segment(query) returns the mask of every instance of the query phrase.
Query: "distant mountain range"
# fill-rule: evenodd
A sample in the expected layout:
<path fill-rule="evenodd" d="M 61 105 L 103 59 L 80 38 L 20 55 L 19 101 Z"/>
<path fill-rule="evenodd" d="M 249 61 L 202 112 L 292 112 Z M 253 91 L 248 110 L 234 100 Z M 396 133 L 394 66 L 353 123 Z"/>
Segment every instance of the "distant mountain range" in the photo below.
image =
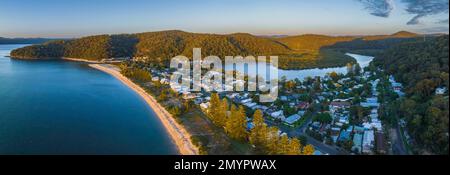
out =
<path fill-rule="evenodd" d="M 56 40 L 57 39 L 40 38 L 6 38 L 0 37 L 0 44 L 39 44 L 47 42 L 52 40 Z"/>
<path fill-rule="evenodd" d="M 280 68 L 293 69 L 332 67 L 342 66 L 354 60 L 338 50 L 343 47 L 323 49 L 337 44 L 356 41 L 365 42 L 382 40 L 396 38 L 396 39 L 415 38 L 421 35 L 408 32 L 399 32 L 392 35 L 368 36 L 351 36 L 339 37 L 319 35 L 279 36 L 275 37 L 257 36 L 245 33 L 239 33 L 226 35 L 190 33 L 176 30 L 171 31 L 149 32 L 145 33 L 113 35 L 102 35 L 85 37 L 71 40 L 60 40 L 47 42 L 41 45 L 32 46 L 12 51 L 12 57 L 24 58 L 67 57 L 95 60 L 106 58 L 127 57 L 147 57 L 158 63 L 165 64 L 173 57 L 179 55 L 191 57 L 193 48 L 202 48 L 202 55 L 216 55 L 222 58 L 229 55 L 233 56 L 240 55 L 244 56 L 251 55 L 256 56 L 263 55 L 267 56 L 276 55 L 280 57 L 279 62 Z"/>

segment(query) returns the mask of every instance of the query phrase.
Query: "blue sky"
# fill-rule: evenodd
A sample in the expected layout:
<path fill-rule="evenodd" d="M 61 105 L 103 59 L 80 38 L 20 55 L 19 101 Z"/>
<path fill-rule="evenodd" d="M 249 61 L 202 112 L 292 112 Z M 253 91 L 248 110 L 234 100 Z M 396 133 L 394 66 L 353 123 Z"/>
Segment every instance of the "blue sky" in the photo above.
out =
<path fill-rule="evenodd" d="M 443 32 L 448 34 L 448 0 L 433 0 L 447 3 L 447 8 L 444 13 L 420 14 L 420 23 L 413 25 L 407 25 L 408 21 L 418 15 L 407 11 L 409 0 L 374 0 L 389 3 L 393 8 L 389 13 L 389 17 L 382 17 L 371 14 L 373 9 L 361 1 L 371 2 L 372 0 L 0 0 L 0 37 L 52 37 L 67 38 L 98 34 L 134 33 L 140 32 L 178 29 L 191 32 L 223 34 L 227 33 L 244 32 L 259 35 L 266 35 L 283 34 L 292 35 L 310 33 L 336 35 L 386 34 L 404 30 L 423 33 Z"/>

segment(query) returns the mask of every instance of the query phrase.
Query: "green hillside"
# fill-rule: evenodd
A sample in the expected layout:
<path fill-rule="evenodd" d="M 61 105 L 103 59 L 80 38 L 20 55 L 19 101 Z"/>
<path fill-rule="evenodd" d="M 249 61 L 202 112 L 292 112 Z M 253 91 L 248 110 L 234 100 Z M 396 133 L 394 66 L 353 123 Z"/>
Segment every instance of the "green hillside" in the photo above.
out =
<path fill-rule="evenodd" d="M 420 147 L 414 150 L 421 154 L 433 153 L 436 154 L 448 154 L 448 150 L 449 144 L 448 140 L 449 124 L 449 108 L 448 91 L 443 95 L 436 95 L 434 91 L 438 88 L 449 88 L 449 58 L 448 51 L 449 35 L 420 41 L 401 44 L 390 49 L 378 57 L 374 58 L 374 64 L 386 70 L 388 74 L 394 75 L 396 79 L 405 85 L 406 97 L 401 100 L 400 104 L 391 104 L 396 106 L 389 107 L 392 109 L 398 109 L 398 111 L 394 111 L 398 116 L 402 117 L 407 121 L 409 133 L 413 136 L 413 140 Z"/>
<path fill-rule="evenodd" d="M 84 37 L 79 39 L 60 41 L 52 41 L 39 45 L 35 45 L 15 50 L 10 55 L 16 58 L 47 58 L 60 57 L 79 58 L 91 60 L 100 60 L 106 58 L 129 57 L 147 57 L 152 61 L 167 65 L 170 59 L 178 55 L 183 55 L 191 58 L 193 48 L 202 48 L 202 56 L 216 55 L 223 59 L 226 56 L 235 56 L 239 55 L 244 56 L 250 55 L 257 56 L 279 56 L 279 67 L 283 69 L 296 69 L 317 68 L 334 67 L 343 66 L 350 62 L 354 62 L 354 59 L 345 55 L 346 50 L 330 48 L 325 48 L 344 42 L 353 42 L 357 37 L 335 37 L 319 35 L 306 35 L 276 38 L 260 37 L 254 36 L 250 34 L 240 33 L 226 35 L 190 33 L 186 32 L 173 30 L 173 31 L 150 32 L 135 34 L 109 35 L 103 35 Z"/>

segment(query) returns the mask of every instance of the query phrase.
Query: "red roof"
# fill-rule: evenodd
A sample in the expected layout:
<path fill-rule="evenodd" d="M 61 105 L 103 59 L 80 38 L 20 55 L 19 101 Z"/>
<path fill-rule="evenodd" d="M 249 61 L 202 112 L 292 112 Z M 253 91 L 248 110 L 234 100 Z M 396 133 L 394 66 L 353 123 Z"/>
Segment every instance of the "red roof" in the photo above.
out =
<path fill-rule="evenodd" d="M 310 104 L 306 102 L 300 102 L 299 106 L 298 104 L 297 107 L 297 108 L 301 109 L 305 109 L 309 108 Z"/>

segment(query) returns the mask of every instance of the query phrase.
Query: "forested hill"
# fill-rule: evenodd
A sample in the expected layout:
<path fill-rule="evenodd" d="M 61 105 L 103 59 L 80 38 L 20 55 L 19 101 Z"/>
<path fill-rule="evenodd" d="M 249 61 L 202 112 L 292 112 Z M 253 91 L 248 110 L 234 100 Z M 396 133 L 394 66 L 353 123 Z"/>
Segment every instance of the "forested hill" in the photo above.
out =
<path fill-rule="evenodd" d="M 40 44 L 49 41 L 53 39 L 37 38 L 6 38 L 0 37 L 0 44 Z"/>
<path fill-rule="evenodd" d="M 304 35 L 298 36 L 277 38 L 253 36 L 249 34 L 241 33 L 227 35 L 191 33 L 173 30 L 173 31 L 150 32 L 137 34 L 105 35 L 91 36 L 73 40 L 59 41 L 52 41 L 40 45 L 36 45 L 14 50 L 10 55 L 16 58 L 33 58 L 64 57 L 79 58 L 93 60 L 99 60 L 105 58 L 130 57 L 148 57 L 153 61 L 165 64 L 173 57 L 179 55 L 191 57 L 193 48 L 202 48 L 202 55 L 216 55 L 220 57 L 241 55 L 266 56 L 276 55 L 279 56 L 279 67 L 287 69 L 318 68 L 343 66 L 355 60 L 344 53 L 330 49 L 322 49 L 326 46 L 335 44 L 339 42 L 354 40 L 361 37 L 336 37 L 316 35 Z"/>
<path fill-rule="evenodd" d="M 422 41 L 401 44 L 388 50 L 384 53 L 374 59 L 374 64 L 386 70 L 388 74 L 394 75 L 398 81 L 402 82 L 405 86 L 407 96 L 397 105 L 390 109 L 399 109 L 395 112 L 400 116 L 404 116 L 408 124 L 409 131 L 417 144 L 421 146 L 422 150 L 438 154 L 448 154 L 449 140 L 448 134 L 449 130 L 449 106 L 448 91 L 443 95 L 436 95 L 435 90 L 438 88 L 449 88 L 449 35 L 433 38 L 427 38 L 426 41 Z"/>
<path fill-rule="evenodd" d="M 216 55 L 222 57 L 229 55 L 255 55 L 288 54 L 292 51 L 282 44 L 266 38 L 261 38 L 246 34 L 217 35 L 213 34 L 198 34 L 179 31 L 165 31 L 161 32 L 153 32 L 125 35 L 103 35 L 87 37 L 68 41 L 58 41 L 48 42 L 41 45 L 30 46 L 12 51 L 12 56 L 22 58 L 69 57 L 96 60 L 105 58 L 138 56 L 137 57 L 147 56 L 154 59 L 161 59 L 166 60 L 178 55 L 192 56 L 192 48 L 202 48 L 202 55 Z"/>

